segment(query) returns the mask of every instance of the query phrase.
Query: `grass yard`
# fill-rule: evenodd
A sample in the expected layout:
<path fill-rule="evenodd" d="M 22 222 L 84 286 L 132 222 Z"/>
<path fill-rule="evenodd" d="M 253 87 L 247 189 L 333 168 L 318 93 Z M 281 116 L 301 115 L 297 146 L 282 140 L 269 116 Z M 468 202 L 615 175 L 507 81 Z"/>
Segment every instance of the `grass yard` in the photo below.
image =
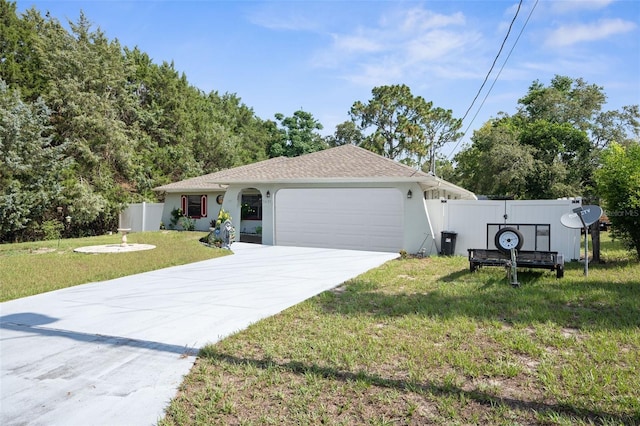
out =
<path fill-rule="evenodd" d="M 627 253 L 603 237 L 603 257 L 608 263 L 590 266 L 589 278 L 584 278 L 581 264 L 568 264 L 564 278 L 558 281 L 552 271 L 519 272 L 521 288 L 512 288 L 506 281 L 503 268 L 484 268 L 470 275 L 465 257 L 396 260 L 255 325 L 203 350 L 160 424 L 315 425 L 491 424 L 496 425 L 537 424 L 547 425 L 640 424 L 640 264 L 627 258 Z"/>
<path fill-rule="evenodd" d="M 153 250 L 123 253 L 99 254 L 85 254 L 72 252 L 76 248 L 85 246 L 121 243 L 121 235 L 102 236 L 97 237 L 14 244 L 0 244 L 0 302 L 90 282 L 106 280 L 166 267 L 184 264 L 229 254 L 228 250 L 214 249 L 203 246 L 198 239 L 207 234 L 203 232 L 187 232 L 166 231 L 158 232 L 131 233 L 127 237 L 129 243 L 151 244 L 157 246 Z"/>

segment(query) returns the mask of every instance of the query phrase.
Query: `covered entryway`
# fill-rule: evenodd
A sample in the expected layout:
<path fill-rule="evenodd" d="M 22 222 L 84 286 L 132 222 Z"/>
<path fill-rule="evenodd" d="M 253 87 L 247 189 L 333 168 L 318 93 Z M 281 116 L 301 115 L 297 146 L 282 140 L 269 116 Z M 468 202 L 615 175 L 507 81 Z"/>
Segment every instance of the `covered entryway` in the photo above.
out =
<path fill-rule="evenodd" d="M 259 190 L 252 188 L 242 190 L 240 198 L 241 202 L 241 220 L 239 237 L 240 237 L 239 241 L 243 242 L 255 243 L 262 244 L 262 215 L 263 211 L 262 202 L 262 196 Z"/>
<path fill-rule="evenodd" d="M 389 252 L 397 252 L 402 249 L 404 236 L 404 198 L 399 190 L 392 188 L 305 188 L 303 189 L 280 189 L 275 196 L 275 245 L 310 247 L 321 247 Z"/>

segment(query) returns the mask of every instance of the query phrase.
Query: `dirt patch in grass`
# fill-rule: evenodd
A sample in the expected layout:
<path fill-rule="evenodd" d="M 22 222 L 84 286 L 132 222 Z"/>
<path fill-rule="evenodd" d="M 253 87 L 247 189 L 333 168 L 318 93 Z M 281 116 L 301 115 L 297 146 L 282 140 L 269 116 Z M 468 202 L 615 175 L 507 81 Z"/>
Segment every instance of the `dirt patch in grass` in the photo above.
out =
<path fill-rule="evenodd" d="M 29 250 L 30 255 L 31 254 L 42 254 L 54 252 L 57 250 L 53 248 L 50 248 L 42 247 L 37 249 Z"/>

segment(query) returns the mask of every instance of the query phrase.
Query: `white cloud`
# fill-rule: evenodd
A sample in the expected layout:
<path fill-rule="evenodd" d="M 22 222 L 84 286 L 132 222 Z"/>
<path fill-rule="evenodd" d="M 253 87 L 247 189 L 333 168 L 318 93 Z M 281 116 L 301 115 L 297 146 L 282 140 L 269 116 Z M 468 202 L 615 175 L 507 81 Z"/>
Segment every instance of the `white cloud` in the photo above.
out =
<path fill-rule="evenodd" d="M 558 13 L 572 13 L 583 10 L 596 10 L 603 9 L 615 1 L 613 0 L 566 0 L 562 1 L 555 1 L 549 2 L 551 7 L 551 11 Z"/>
<path fill-rule="evenodd" d="M 318 20 L 307 10 L 291 7 L 284 9 L 277 3 L 272 3 L 263 5 L 252 10 L 248 17 L 249 21 L 254 24 L 272 30 L 299 31 L 314 31 L 318 30 L 320 25 Z"/>
<path fill-rule="evenodd" d="M 331 36 L 331 44 L 316 52 L 311 62 L 316 67 L 340 70 L 344 78 L 355 84 L 371 86 L 401 82 L 420 73 L 438 74 L 436 64 L 450 68 L 448 64 L 466 62 L 466 56 L 472 52 L 482 38 L 479 32 L 466 26 L 466 20 L 463 14 L 459 12 L 446 15 L 415 7 L 408 9 L 404 9 L 383 15 L 378 22 L 341 32 L 334 32 Z"/>
<path fill-rule="evenodd" d="M 594 23 L 570 25 L 561 26 L 550 33 L 544 44 L 550 47 L 564 47 L 573 45 L 578 43 L 605 39 L 612 35 L 619 34 L 631 31 L 636 28 L 636 24 L 632 22 L 621 19 L 604 19 Z"/>
<path fill-rule="evenodd" d="M 361 34 L 356 34 L 354 35 L 347 35 L 343 36 L 339 35 L 333 35 L 335 49 L 340 51 L 357 53 L 358 52 L 368 53 L 381 51 L 385 48 L 380 42 L 365 35 Z"/>
<path fill-rule="evenodd" d="M 437 28 L 441 28 L 456 25 L 465 25 L 465 18 L 463 14 L 459 12 L 449 15 L 438 14 L 431 11 L 418 8 L 413 8 L 400 14 L 401 25 L 399 27 L 402 31 L 407 32 L 423 31 Z"/>
<path fill-rule="evenodd" d="M 396 63 L 392 60 L 387 60 L 389 61 L 378 63 L 370 63 L 362 64 L 360 68 L 354 73 L 349 73 L 344 75 L 343 78 L 348 81 L 357 85 L 369 87 L 400 83 L 405 73 L 404 67 L 400 64 Z"/>
<path fill-rule="evenodd" d="M 449 53 L 463 50 L 469 39 L 468 35 L 452 31 L 434 30 L 421 35 L 413 39 L 407 40 L 407 44 L 404 48 L 408 58 L 409 62 L 418 62 L 436 60 L 440 58 L 446 57 Z"/>

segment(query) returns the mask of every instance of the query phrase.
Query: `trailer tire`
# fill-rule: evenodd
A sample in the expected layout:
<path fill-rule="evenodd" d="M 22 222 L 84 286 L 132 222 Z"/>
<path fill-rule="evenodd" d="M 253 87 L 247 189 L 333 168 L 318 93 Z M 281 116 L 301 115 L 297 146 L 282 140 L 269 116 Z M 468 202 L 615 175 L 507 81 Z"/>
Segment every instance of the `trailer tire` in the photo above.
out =
<path fill-rule="evenodd" d="M 562 265 L 557 265 L 556 268 L 556 278 L 558 279 L 563 278 L 564 274 L 564 266 Z"/>
<path fill-rule="evenodd" d="M 518 229 L 511 227 L 506 227 L 501 229 L 495 234 L 494 241 L 496 247 L 501 251 L 505 253 L 509 253 L 512 247 L 510 245 L 515 241 L 516 244 L 514 248 L 519 251 L 522 246 L 524 241 L 522 233 Z M 500 238 L 505 234 L 505 238 Z"/>

